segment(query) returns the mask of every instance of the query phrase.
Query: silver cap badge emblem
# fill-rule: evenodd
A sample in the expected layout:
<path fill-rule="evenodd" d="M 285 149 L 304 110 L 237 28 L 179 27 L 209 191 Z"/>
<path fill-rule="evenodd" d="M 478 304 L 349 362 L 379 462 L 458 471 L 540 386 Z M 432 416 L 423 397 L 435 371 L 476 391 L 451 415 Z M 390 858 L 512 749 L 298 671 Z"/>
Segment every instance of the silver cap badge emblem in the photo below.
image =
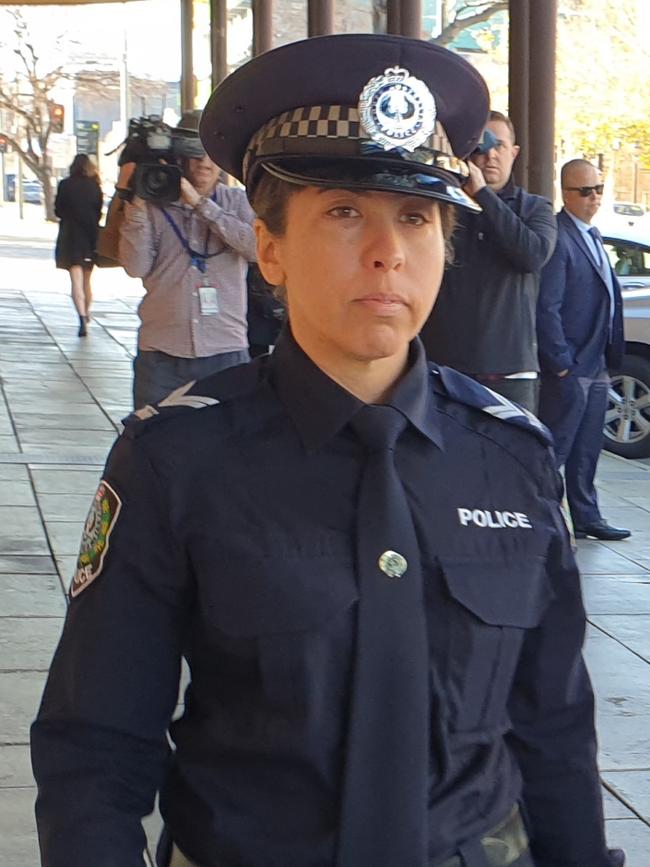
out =
<path fill-rule="evenodd" d="M 393 67 L 385 70 L 384 74 L 373 78 L 367 82 L 360 95 L 358 107 L 362 127 L 370 138 L 387 150 L 399 147 L 412 151 L 425 142 L 434 130 L 436 117 L 436 107 L 434 97 L 424 82 L 412 76 L 408 70 L 398 67 Z"/>

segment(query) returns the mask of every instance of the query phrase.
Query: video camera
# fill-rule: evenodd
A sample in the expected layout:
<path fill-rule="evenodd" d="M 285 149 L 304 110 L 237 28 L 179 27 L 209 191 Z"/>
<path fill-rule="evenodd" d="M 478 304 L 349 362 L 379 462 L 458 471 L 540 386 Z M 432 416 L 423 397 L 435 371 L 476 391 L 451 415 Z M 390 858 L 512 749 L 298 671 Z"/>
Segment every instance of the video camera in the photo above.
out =
<path fill-rule="evenodd" d="M 163 122 L 159 115 L 150 115 L 130 119 L 124 148 L 118 160 L 120 166 L 130 162 L 136 163 L 136 167 L 132 180 L 133 193 L 143 199 L 158 203 L 175 202 L 180 196 L 180 182 L 182 171 L 178 164 L 184 158 L 201 158 L 206 154 L 195 129 L 173 128 Z"/>
<path fill-rule="evenodd" d="M 482 137 L 472 154 L 473 155 L 479 154 L 480 155 L 486 154 L 490 150 L 496 147 L 499 141 L 496 135 L 490 130 L 486 128 L 483 132 Z"/>

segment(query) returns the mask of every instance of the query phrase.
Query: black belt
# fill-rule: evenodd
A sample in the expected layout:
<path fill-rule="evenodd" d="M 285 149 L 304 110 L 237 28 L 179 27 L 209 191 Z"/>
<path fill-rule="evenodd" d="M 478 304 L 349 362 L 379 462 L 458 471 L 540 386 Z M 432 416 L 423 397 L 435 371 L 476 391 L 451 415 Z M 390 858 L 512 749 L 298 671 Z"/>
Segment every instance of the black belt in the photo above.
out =
<path fill-rule="evenodd" d="M 505 821 L 501 823 L 480 839 L 479 844 L 490 867 L 509 867 L 517 861 L 528 849 L 528 838 L 517 806 L 515 806 Z M 465 862 L 462 855 L 454 855 L 441 862 L 434 862 L 431 867 L 464 867 Z M 200 867 L 196 863 L 191 861 L 176 850 L 172 859 L 172 867 Z M 219 862 L 219 867 L 228 867 L 225 863 Z"/>

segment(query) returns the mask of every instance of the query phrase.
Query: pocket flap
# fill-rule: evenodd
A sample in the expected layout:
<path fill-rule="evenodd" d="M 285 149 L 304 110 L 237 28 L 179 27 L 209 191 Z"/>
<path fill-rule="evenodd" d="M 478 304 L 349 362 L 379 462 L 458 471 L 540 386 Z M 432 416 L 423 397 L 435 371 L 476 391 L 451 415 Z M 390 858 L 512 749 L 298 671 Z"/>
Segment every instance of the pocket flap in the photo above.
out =
<path fill-rule="evenodd" d="M 485 623 L 492 625 L 532 628 L 537 626 L 554 595 L 545 573 L 545 557 L 482 561 L 440 558 L 445 582 L 452 597 Z"/>

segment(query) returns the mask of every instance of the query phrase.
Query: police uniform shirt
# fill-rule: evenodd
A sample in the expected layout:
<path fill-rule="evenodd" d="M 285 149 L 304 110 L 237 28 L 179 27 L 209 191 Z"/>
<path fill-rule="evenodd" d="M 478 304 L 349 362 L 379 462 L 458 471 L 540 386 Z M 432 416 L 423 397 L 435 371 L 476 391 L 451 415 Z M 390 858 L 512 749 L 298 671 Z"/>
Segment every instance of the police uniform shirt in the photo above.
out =
<path fill-rule="evenodd" d="M 316 367 L 287 333 L 271 357 L 220 373 L 176 393 L 146 421 L 134 420 L 114 447 L 105 472 L 102 566 L 78 571 L 68 616 L 32 735 L 40 839 L 45 867 L 141 867 L 145 841 L 139 819 L 151 811 L 160 786 L 160 808 L 173 839 L 188 857 L 206 867 L 330 867 L 334 864 L 353 661 L 357 588 L 354 557 L 355 505 L 365 454 L 348 423 L 363 404 Z M 451 370 L 428 367 L 418 340 L 411 346 L 411 366 L 390 400 L 410 421 L 396 449 L 396 463 L 413 512 L 426 590 L 431 672 L 430 851 L 432 864 L 452 854 L 461 841 L 480 836 L 507 816 L 515 800 L 522 800 L 537 867 L 606 867 L 593 722 L 593 696 L 581 655 L 584 621 L 579 582 L 557 501 L 557 483 L 544 433 L 512 405 Z M 181 655 L 185 654 L 192 674 L 182 715 L 170 726 L 176 754 L 168 752 L 166 732 L 176 706 Z"/>

